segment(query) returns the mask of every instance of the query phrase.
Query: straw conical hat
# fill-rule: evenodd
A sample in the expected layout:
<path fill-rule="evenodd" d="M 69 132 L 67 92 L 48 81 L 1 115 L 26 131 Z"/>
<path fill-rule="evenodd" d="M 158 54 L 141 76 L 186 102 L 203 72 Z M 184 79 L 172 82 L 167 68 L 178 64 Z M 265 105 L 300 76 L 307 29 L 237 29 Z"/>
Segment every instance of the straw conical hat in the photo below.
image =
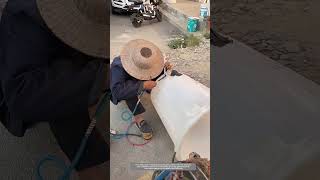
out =
<path fill-rule="evenodd" d="M 109 54 L 109 5 L 106 0 L 36 0 L 38 8 L 42 17 L 49 28 L 53 33 L 65 43 L 70 46 L 88 55 L 101 58 L 108 58 Z"/>
<path fill-rule="evenodd" d="M 121 61 L 126 72 L 133 77 L 140 80 L 150 80 L 158 76 L 163 71 L 164 65 L 164 58 L 162 53 L 158 47 L 151 42 L 141 39 L 137 39 L 128 42 L 123 48 L 120 54 Z"/>

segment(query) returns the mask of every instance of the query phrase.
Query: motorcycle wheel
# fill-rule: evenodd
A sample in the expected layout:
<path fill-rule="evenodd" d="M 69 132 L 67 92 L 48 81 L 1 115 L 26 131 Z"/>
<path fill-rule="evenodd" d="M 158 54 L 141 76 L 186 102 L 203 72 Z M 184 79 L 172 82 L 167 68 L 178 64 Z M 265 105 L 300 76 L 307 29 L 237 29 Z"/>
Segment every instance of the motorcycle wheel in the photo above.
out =
<path fill-rule="evenodd" d="M 113 15 L 117 14 L 117 13 L 114 7 L 111 7 L 111 11 Z"/>
<path fill-rule="evenodd" d="M 142 22 L 142 21 L 137 13 L 133 13 L 135 14 L 132 14 L 131 18 L 132 24 L 135 28 L 137 28 L 141 26 Z"/>
<path fill-rule="evenodd" d="M 140 27 L 142 23 L 142 21 L 139 22 L 137 19 L 134 19 L 132 22 L 133 26 L 136 28 Z"/>
<path fill-rule="evenodd" d="M 162 20 L 162 13 L 158 10 L 157 9 L 156 16 L 157 19 L 160 23 Z"/>

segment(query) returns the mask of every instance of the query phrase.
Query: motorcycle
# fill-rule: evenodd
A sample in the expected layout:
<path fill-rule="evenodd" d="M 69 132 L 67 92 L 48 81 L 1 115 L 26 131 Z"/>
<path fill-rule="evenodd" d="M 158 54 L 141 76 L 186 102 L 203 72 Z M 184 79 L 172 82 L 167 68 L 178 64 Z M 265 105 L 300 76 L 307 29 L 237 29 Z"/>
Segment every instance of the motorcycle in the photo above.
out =
<path fill-rule="evenodd" d="M 129 10 L 134 13 L 130 16 L 130 20 L 131 20 L 133 26 L 137 28 L 140 27 L 144 20 L 150 20 L 157 19 L 160 23 L 162 20 L 162 14 L 158 8 L 158 4 L 159 6 L 161 3 L 161 1 L 157 0 L 150 0 L 150 3 L 143 3 L 145 2 L 140 3 L 136 3 L 133 5 L 129 6 Z"/>

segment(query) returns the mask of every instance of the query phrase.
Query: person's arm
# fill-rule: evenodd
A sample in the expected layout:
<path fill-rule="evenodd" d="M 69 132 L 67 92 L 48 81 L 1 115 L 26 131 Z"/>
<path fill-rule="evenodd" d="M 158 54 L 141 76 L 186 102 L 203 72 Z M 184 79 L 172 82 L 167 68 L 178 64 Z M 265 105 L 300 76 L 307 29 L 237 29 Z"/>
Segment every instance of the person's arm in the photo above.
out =
<path fill-rule="evenodd" d="M 143 89 L 143 81 L 139 81 L 131 80 L 126 79 L 126 73 L 123 68 L 122 68 L 119 66 L 112 66 L 111 71 L 111 90 L 114 97 L 116 97 L 116 99 L 121 100 L 129 99 L 137 96 Z"/>

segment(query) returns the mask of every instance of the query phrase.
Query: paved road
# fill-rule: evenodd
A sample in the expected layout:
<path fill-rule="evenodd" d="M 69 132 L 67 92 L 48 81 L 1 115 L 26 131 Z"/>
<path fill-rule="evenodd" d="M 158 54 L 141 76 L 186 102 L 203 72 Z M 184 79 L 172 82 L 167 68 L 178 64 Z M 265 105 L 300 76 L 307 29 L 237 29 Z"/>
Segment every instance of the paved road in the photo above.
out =
<path fill-rule="evenodd" d="M 212 131 L 213 139 L 213 150 L 215 159 L 217 180 L 233 180 L 237 179 L 254 180 L 276 180 L 285 179 L 289 180 L 304 179 L 320 179 L 318 171 L 320 167 L 320 135 L 319 131 L 320 123 L 320 86 L 275 62 L 259 53 L 237 42 L 224 47 L 212 49 L 213 60 L 212 67 L 213 86 L 212 90 L 213 98 L 213 127 Z"/>
<path fill-rule="evenodd" d="M 152 141 L 144 147 L 134 147 L 128 143 L 125 139 L 121 140 L 111 140 L 111 179 L 127 180 L 128 179 L 136 179 L 144 174 L 144 171 L 134 171 L 130 169 L 130 162 L 166 163 L 170 162 L 173 154 L 173 144 L 154 108 L 151 103 L 149 95 L 146 95 L 143 99 L 142 104 L 146 107 L 147 111 L 144 118 L 150 123 L 154 131 L 154 136 Z M 110 37 L 111 43 L 111 57 L 117 56 L 119 53 L 123 45 L 130 40 L 140 38 L 148 40 L 157 44 L 164 52 L 167 48 L 167 41 L 172 34 L 176 33 L 176 29 L 172 25 L 165 21 L 158 23 L 152 23 L 148 22 L 144 23 L 142 27 L 138 28 L 134 28 L 131 23 L 128 16 L 120 16 L 111 16 L 111 33 Z M 122 104 L 115 106 L 111 103 L 111 128 L 119 130 L 125 130 L 128 124 L 126 121 L 121 120 L 121 114 L 126 107 L 126 105 Z"/>

